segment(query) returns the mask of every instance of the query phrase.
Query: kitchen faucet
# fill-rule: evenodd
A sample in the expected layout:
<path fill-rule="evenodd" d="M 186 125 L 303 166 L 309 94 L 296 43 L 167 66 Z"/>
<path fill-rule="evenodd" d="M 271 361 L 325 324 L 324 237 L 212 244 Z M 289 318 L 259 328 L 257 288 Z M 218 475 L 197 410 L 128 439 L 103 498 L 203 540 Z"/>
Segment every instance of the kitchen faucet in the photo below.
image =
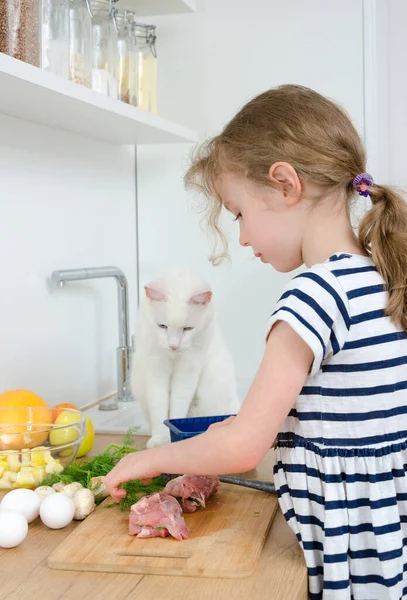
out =
<path fill-rule="evenodd" d="M 99 278 L 114 277 L 116 280 L 118 288 L 118 304 L 119 346 L 117 349 L 117 396 L 103 401 L 99 405 L 99 410 L 115 410 L 119 408 L 118 401 L 128 402 L 134 400 L 128 385 L 129 380 L 132 346 L 130 345 L 129 330 L 128 282 L 123 272 L 120 268 L 112 266 L 106 266 L 102 267 L 97 267 L 54 271 L 50 277 L 53 283 L 62 287 L 69 281 L 74 281 Z"/>

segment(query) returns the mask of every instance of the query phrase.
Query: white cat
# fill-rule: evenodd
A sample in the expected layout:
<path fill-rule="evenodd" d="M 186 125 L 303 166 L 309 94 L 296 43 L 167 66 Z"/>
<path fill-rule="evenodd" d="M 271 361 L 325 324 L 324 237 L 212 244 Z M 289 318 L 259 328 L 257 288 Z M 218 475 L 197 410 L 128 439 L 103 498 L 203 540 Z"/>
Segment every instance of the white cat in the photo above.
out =
<path fill-rule="evenodd" d="M 224 342 L 212 307 L 210 286 L 186 270 L 177 270 L 168 273 L 145 287 L 146 296 L 142 301 L 137 317 L 135 343 L 136 349 L 133 356 L 131 384 L 134 397 L 140 402 L 151 428 L 151 438 L 148 443 L 148 447 L 158 446 L 169 442 L 169 429 L 162 423 L 165 419 L 231 414 L 238 412 L 240 405 L 236 389 L 236 381 L 232 358 Z"/>

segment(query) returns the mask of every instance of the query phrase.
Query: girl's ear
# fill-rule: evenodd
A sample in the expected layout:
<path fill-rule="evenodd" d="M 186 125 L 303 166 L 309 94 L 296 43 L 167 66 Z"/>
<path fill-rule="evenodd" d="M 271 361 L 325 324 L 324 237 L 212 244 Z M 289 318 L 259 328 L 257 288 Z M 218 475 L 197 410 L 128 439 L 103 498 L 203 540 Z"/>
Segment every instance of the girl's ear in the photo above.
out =
<path fill-rule="evenodd" d="M 211 291 L 208 291 L 194 295 L 190 298 L 189 303 L 194 304 L 203 305 L 207 305 L 211 300 L 212 296 L 212 292 Z"/>
<path fill-rule="evenodd" d="M 284 162 L 276 162 L 269 168 L 269 176 L 272 181 L 279 184 L 285 198 L 288 206 L 292 206 L 298 203 L 301 197 L 302 189 L 302 184 L 296 171 L 290 163 Z"/>

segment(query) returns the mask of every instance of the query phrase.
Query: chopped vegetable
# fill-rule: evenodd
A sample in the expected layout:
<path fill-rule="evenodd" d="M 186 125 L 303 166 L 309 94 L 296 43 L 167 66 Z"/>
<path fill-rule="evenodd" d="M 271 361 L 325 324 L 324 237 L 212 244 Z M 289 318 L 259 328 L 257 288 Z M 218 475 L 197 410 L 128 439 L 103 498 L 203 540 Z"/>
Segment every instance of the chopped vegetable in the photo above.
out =
<path fill-rule="evenodd" d="M 63 467 L 60 462 L 55 459 L 51 456 L 48 459 L 45 469 L 47 474 L 60 473 L 64 470 Z"/>
<path fill-rule="evenodd" d="M 18 472 L 16 481 L 15 482 L 15 487 L 23 488 L 27 487 L 28 488 L 35 487 L 36 483 L 32 473 L 32 467 L 22 467 L 20 471 Z"/>
<path fill-rule="evenodd" d="M 36 485 L 38 485 L 45 479 L 46 475 L 46 470 L 45 466 L 35 466 L 37 467 L 33 467 L 32 472 L 34 478 L 36 482 Z"/>
<path fill-rule="evenodd" d="M 59 460 L 55 459 L 51 456 L 51 452 L 46 450 L 38 452 L 37 449 L 30 449 L 26 448 L 19 451 L 11 452 L 6 455 L 0 456 L 0 489 L 31 488 L 40 485 L 48 474 L 57 472 L 61 472 L 63 468 Z M 39 447 L 41 451 L 44 447 Z"/>

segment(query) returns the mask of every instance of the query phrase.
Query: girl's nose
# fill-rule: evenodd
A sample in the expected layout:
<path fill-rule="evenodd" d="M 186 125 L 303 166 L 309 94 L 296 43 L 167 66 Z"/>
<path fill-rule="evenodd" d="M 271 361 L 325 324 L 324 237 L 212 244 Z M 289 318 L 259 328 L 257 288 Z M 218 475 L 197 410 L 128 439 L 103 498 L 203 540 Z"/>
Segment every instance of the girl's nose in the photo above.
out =
<path fill-rule="evenodd" d="M 239 243 L 244 247 L 246 247 L 250 245 L 249 242 L 244 234 L 243 230 L 241 228 L 239 239 Z"/>

